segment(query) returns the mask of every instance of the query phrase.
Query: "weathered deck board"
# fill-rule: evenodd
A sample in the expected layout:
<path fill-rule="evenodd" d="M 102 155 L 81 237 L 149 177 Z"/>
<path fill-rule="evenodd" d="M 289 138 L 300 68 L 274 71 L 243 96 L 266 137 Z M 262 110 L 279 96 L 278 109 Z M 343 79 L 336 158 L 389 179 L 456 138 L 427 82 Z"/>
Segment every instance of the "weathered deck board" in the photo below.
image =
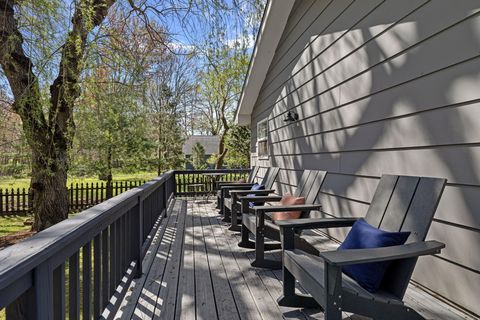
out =
<path fill-rule="evenodd" d="M 206 203 L 202 200 L 188 201 L 177 199 L 171 207 L 167 216 L 161 223 L 143 263 L 143 276 L 133 281 L 129 292 L 116 316 L 117 319 L 268 319 L 324 319 L 323 313 L 318 309 L 299 309 L 279 307 L 275 302 L 282 290 L 280 269 L 275 271 L 254 268 L 249 265 L 254 256 L 253 250 L 238 248 L 239 234 L 228 231 L 225 224 L 221 222 L 213 203 Z M 406 302 L 429 319 L 474 319 L 414 286 L 410 286 L 407 291 Z M 280 259 L 280 250 L 268 252 L 269 258 Z M 344 314 L 344 319 L 364 319 L 366 318 Z M 304 292 L 302 288 L 298 287 L 299 292 Z"/>

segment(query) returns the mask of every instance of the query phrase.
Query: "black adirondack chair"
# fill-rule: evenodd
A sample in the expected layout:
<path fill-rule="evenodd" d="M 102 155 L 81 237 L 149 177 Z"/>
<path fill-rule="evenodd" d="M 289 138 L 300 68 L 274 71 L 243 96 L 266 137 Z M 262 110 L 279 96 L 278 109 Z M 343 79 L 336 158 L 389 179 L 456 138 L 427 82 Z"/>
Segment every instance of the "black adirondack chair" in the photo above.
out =
<path fill-rule="evenodd" d="M 343 311 L 379 319 L 424 319 L 421 315 L 407 306 L 402 301 L 416 263 L 419 256 L 439 253 L 445 245 L 436 241 L 424 241 L 446 183 L 446 179 L 405 176 L 383 175 L 378 185 L 365 219 L 370 224 L 386 231 L 411 231 L 410 235 L 405 245 L 377 248 L 321 252 L 316 256 L 297 249 L 294 241 L 295 233 L 303 229 L 343 227 L 351 226 L 356 218 L 285 220 L 278 223 L 281 229 L 283 252 L 283 295 L 277 300 L 281 306 L 302 307 L 322 307 L 327 320 L 339 320 Z M 354 280 L 342 273 L 342 266 L 382 261 L 392 261 L 385 274 L 378 292 L 372 294 L 359 285 Z M 295 294 L 295 278 L 309 292 L 310 296 Z"/>
<path fill-rule="evenodd" d="M 241 221 L 241 214 L 239 214 L 241 210 L 241 204 L 237 199 L 239 195 L 253 194 L 258 195 L 263 195 L 265 196 L 275 191 L 272 187 L 278 175 L 280 168 L 276 167 L 270 167 L 267 171 L 261 183 L 265 186 L 265 190 L 250 190 L 251 187 L 244 188 L 240 189 L 237 188 L 233 189 L 228 189 L 230 197 L 224 197 L 224 210 L 225 214 L 230 213 L 231 217 L 230 222 L 232 223 L 228 230 L 235 231 L 240 231 L 239 219 Z"/>
<path fill-rule="evenodd" d="M 281 248 L 281 244 L 271 243 L 265 244 L 265 238 L 278 241 L 280 242 L 280 229 L 276 222 L 269 219 L 268 212 L 289 211 L 303 211 L 300 219 L 311 217 L 312 211 L 320 209 L 321 205 L 315 203 L 321 187 L 326 175 L 326 171 L 310 170 L 304 170 L 295 191 L 294 196 L 298 197 L 303 196 L 305 199 L 306 205 L 280 206 L 257 206 L 249 208 L 248 203 L 254 198 L 258 201 L 269 202 L 280 201 L 281 196 L 262 196 L 250 197 L 246 196 L 240 197 L 242 214 L 242 227 L 241 229 L 242 239 L 238 246 L 246 248 L 255 248 L 255 259 L 250 265 L 257 267 L 275 269 L 280 269 L 282 265 L 281 262 L 265 258 L 265 251 Z M 310 252 L 308 245 L 304 246 L 302 241 L 297 241 L 297 245 Z M 248 239 L 251 232 L 255 237 L 255 243 Z"/>
<path fill-rule="evenodd" d="M 247 186 L 247 185 L 251 187 L 258 172 L 259 168 L 258 166 L 253 166 L 250 172 L 246 182 L 224 182 L 220 181 L 216 183 L 215 190 L 217 190 L 217 208 L 221 210 L 223 214 L 223 196 L 228 197 L 229 197 L 229 193 L 227 192 L 222 192 L 222 187 L 233 187 L 237 186 L 238 187 Z M 227 190 L 227 188 L 224 189 Z"/>

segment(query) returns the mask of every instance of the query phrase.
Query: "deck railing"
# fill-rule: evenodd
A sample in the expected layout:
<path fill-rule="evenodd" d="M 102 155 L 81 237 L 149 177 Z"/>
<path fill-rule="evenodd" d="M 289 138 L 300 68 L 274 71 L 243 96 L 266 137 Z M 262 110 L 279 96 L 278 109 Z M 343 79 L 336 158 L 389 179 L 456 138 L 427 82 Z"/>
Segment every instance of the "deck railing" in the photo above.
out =
<path fill-rule="evenodd" d="M 71 319 L 112 318 L 117 310 L 132 279 L 141 274 L 141 264 L 156 231 L 174 196 L 188 196 L 207 193 L 215 191 L 215 183 L 219 181 L 235 181 L 248 176 L 249 169 L 170 171 L 159 177 L 88 209 L 77 215 L 53 226 L 24 241 L 0 251 L 0 310 L 6 308 L 7 319 L 63 319 L 67 316 Z M 201 189 L 190 189 L 191 184 L 201 185 Z"/>
<path fill-rule="evenodd" d="M 175 195 L 180 196 L 190 196 L 203 195 L 215 192 L 216 190 L 216 182 L 230 182 L 237 181 L 242 178 L 246 180 L 251 169 L 212 169 L 208 170 L 175 170 L 176 190 Z"/>
<path fill-rule="evenodd" d="M 64 319 L 66 315 L 71 319 L 111 318 L 118 308 L 131 280 L 140 274 L 142 269 L 141 264 L 155 231 L 159 224 L 159 217 L 165 214 L 175 191 L 175 173 L 171 171 L 143 185 L 125 192 L 49 228 L 22 242 L 0 251 L 0 309 L 6 307 L 7 319 Z"/>

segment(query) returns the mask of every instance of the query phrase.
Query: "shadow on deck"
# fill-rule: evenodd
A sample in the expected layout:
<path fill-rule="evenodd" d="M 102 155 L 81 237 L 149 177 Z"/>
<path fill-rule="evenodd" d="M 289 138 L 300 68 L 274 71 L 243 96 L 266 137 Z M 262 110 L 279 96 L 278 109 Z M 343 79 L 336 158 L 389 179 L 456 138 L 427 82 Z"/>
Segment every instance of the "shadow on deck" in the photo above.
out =
<path fill-rule="evenodd" d="M 249 265 L 254 257 L 254 250 L 238 248 L 239 234 L 228 231 L 211 201 L 177 199 L 173 203 L 166 218 L 162 221 L 143 263 L 143 276 L 133 281 L 115 319 L 283 319 L 324 319 L 323 314 L 319 309 L 298 309 L 279 307 L 275 300 L 281 293 L 281 270 L 275 271 L 254 268 Z M 408 289 L 405 301 L 428 319 L 472 319 L 420 289 L 412 285 Z M 280 250 L 269 252 L 270 258 L 281 259 Z M 366 319 L 345 314 L 343 319 Z M 302 292 L 302 288 L 297 289 Z"/>

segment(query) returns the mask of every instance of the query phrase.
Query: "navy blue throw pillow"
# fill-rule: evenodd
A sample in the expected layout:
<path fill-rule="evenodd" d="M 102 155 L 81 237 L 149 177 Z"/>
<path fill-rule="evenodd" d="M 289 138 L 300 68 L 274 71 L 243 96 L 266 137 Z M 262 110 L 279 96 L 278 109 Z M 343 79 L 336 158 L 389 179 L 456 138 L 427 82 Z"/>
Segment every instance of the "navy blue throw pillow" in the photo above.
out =
<path fill-rule="evenodd" d="M 360 219 L 355 222 L 343 243 L 339 246 L 338 250 L 353 249 L 359 249 L 385 247 L 399 245 L 404 245 L 411 232 L 390 232 L 378 229 L 370 225 L 363 219 Z M 379 288 L 384 275 L 390 263 L 389 260 L 385 262 L 378 262 L 350 265 L 346 265 L 342 267 L 343 272 L 355 280 L 360 285 L 368 291 L 372 293 L 377 292 Z"/>
<path fill-rule="evenodd" d="M 251 188 L 251 190 L 265 190 L 265 186 L 257 183 L 255 183 Z M 249 202 L 249 207 L 258 206 L 260 206 L 264 204 L 264 202 Z M 250 196 L 253 197 L 257 195 L 253 194 L 248 194 L 249 198 Z"/>

